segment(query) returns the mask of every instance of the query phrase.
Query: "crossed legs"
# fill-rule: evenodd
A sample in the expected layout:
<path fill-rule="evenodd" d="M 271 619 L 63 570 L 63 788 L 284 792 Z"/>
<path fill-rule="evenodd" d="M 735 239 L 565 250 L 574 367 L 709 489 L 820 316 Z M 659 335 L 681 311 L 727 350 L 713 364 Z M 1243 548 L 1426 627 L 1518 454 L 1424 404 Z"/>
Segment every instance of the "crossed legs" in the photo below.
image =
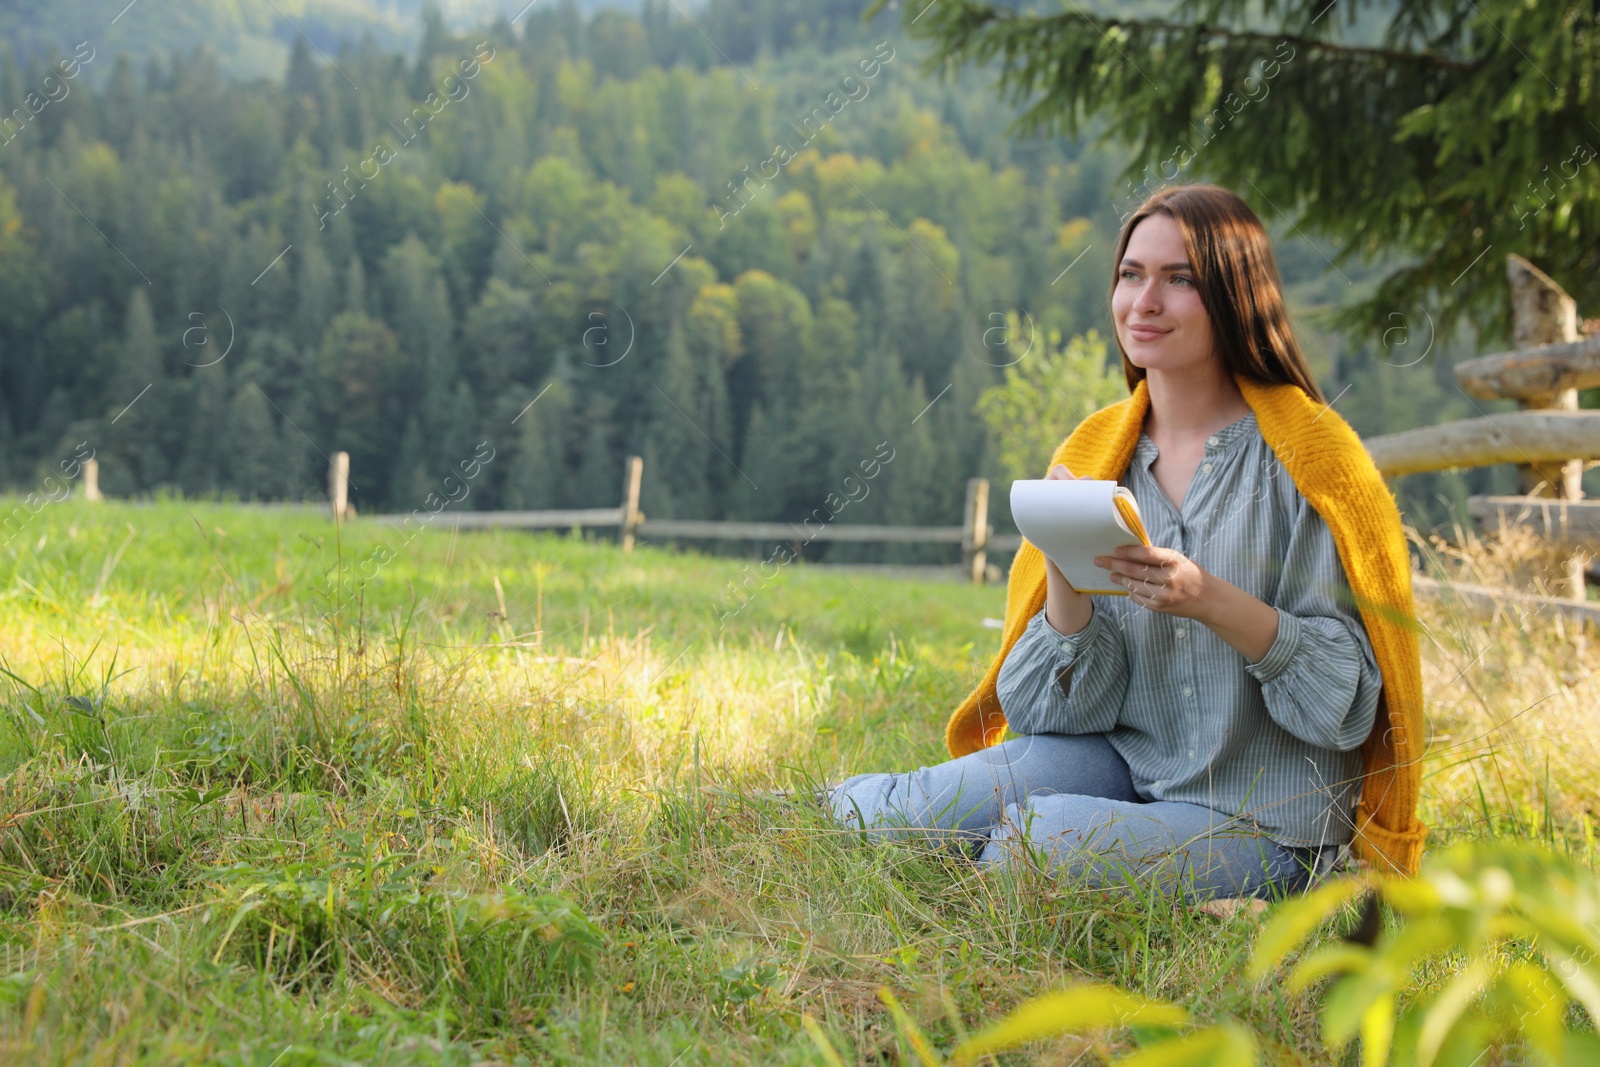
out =
<path fill-rule="evenodd" d="M 828 803 L 836 820 L 876 838 L 909 838 L 963 847 L 983 865 L 1008 866 L 1033 856 L 1089 885 L 1142 884 L 1190 900 L 1296 892 L 1329 865 L 1337 848 L 1287 848 L 1256 832 L 1250 822 L 1195 804 L 1143 800 L 1134 789 L 1126 763 L 1102 735 L 1039 735 L 1017 738 L 944 763 L 910 772 L 863 774 L 848 779 L 831 793 Z"/>

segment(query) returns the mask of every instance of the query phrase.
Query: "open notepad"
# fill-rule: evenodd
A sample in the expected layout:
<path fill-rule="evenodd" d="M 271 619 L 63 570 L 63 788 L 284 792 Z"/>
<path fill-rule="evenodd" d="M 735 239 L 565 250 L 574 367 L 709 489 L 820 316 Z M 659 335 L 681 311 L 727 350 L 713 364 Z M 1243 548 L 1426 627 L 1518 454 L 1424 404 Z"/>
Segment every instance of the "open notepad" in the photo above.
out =
<path fill-rule="evenodd" d="M 1127 595 L 1126 591 L 1111 581 L 1110 572 L 1093 564 L 1096 557 L 1111 555 L 1118 546 L 1134 543 L 1150 545 L 1133 493 L 1113 480 L 1018 480 L 1012 483 L 1010 497 L 1012 516 L 1023 536 L 1054 562 L 1071 585 L 1079 592 Z"/>

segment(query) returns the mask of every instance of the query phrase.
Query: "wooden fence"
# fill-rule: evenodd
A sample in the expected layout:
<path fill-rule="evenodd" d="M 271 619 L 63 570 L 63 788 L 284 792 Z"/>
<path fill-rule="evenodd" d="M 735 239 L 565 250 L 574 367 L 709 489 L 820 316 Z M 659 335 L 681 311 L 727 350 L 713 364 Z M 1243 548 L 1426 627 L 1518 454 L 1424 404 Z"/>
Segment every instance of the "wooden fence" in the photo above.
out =
<path fill-rule="evenodd" d="M 1385 475 L 1509 463 L 1518 466 L 1520 495 L 1470 497 L 1468 514 L 1483 530 L 1500 533 L 1515 527 L 1528 529 L 1568 554 L 1549 598 L 1462 585 L 1450 591 L 1468 605 L 1489 612 L 1504 602 L 1600 624 L 1600 608 L 1588 606 L 1586 573 L 1600 539 L 1600 504 L 1585 501 L 1581 477 L 1586 462 L 1600 457 L 1600 412 L 1578 410 L 1578 390 L 1600 385 L 1600 335 L 1580 340 L 1576 303 L 1558 284 L 1520 256 L 1509 255 L 1506 264 L 1512 299 L 1515 350 L 1459 363 L 1453 371 L 1462 390 L 1474 398 L 1518 401 L 1520 410 L 1382 436 L 1366 442 L 1369 452 Z M 1438 584 L 1419 577 L 1418 587 L 1433 592 Z"/>
<path fill-rule="evenodd" d="M 560 510 L 463 512 L 447 513 L 449 524 L 463 528 L 495 528 L 550 529 L 617 528 L 622 551 L 632 551 L 636 537 L 671 539 L 706 539 L 792 543 L 798 556 L 803 545 L 815 541 L 890 543 L 954 544 L 961 546 L 963 573 L 976 583 L 987 578 L 987 551 L 1014 550 L 1022 544 L 1020 535 L 994 537 L 988 518 L 988 479 L 976 478 L 968 480 L 965 516 L 961 526 L 896 526 L 824 522 L 805 525 L 788 522 L 776 522 L 670 519 L 649 519 L 639 508 L 643 463 L 641 456 L 629 456 L 624 466 L 622 501 L 616 507 Z M 331 474 L 333 499 L 340 499 L 340 481 L 348 479 L 348 461 L 343 452 L 336 454 Z M 377 520 L 395 524 L 404 522 L 413 516 L 381 515 Z"/>
<path fill-rule="evenodd" d="M 1509 255 L 1507 269 L 1514 309 L 1514 350 L 1463 362 L 1454 371 L 1461 388 L 1473 398 L 1517 400 L 1521 410 L 1372 437 L 1364 444 L 1384 477 L 1499 464 L 1518 465 L 1520 495 L 1470 497 L 1467 510 L 1475 523 L 1490 533 L 1522 527 L 1569 553 L 1552 597 L 1463 585 L 1444 586 L 1421 575 L 1414 580 L 1419 593 L 1457 597 L 1464 605 L 1490 613 L 1511 604 L 1600 625 L 1600 607 L 1587 604 L 1586 572 L 1600 543 L 1600 502 L 1584 501 L 1581 477 L 1586 462 L 1600 459 L 1600 411 L 1579 411 L 1577 390 L 1600 386 L 1600 335 L 1580 339 L 1575 301 L 1558 285 L 1521 256 Z M 1022 540 L 1018 534 L 996 536 L 989 521 L 989 482 L 969 478 L 961 525 L 920 526 L 650 519 L 639 508 L 643 460 L 633 455 L 625 463 L 621 502 L 614 508 L 448 513 L 450 524 L 461 528 L 509 527 L 531 529 L 616 528 L 623 551 L 631 551 L 637 537 L 793 543 L 796 556 L 810 541 L 951 544 L 961 547 L 960 575 L 977 584 L 989 579 L 988 552 L 1016 551 Z M 329 498 L 336 518 L 354 515 L 348 502 L 349 456 L 339 451 L 330 465 Z M 90 458 L 81 470 L 85 500 L 100 500 L 97 462 Z M 401 523 L 412 516 L 377 516 L 379 521 Z"/>
<path fill-rule="evenodd" d="M 1488 532 L 1522 526 L 1571 551 L 1554 597 L 1460 585 L 1445 585 L 1417 575 L 1419 593 L 1453 597 L 1469 608 L 1489 613 L 1509 604 L 1600 624 L 1600 608 L 1586 604 L 1585 571 L 1600 540 L 1600 503 L 1583 501 L 1581 474 L 1586 461 L 1600 458 L 1600 412 L 1577 410 L 1577 389 L 1600 385 L 1600 336 L 1579 339 L 1575 303 L 1553 280 L 1514 254 L 1506 260 L 1514 310 L 1514 350 L 1465 362 L 1454 369 L 1462 389 L 1474 398 L 1519 400 L 1522 409 L 1370 438 L 1364 443 L 1384 477 L 1508 463 L 1518 465 L 1521 495 L 1471 497 L 1469 515 Z M 650 519 L 639 508 L 643 459 L 634 455 L 626 460 L 621 501 L 617 507 L 570 510 L 450 513 L 449 522 L 463 528 L 617 528 L 622 549 L 630 552 L 637 537 L 793 543 L 796 554 L 811 541 L 948 544 L 961 547 L 960 575 L 979 584 L 989 578 L 988 553 L 1014 551 L 1022 544 L 1020 535 L 995 535 L 988 516 L 990 483 L 980 477 L 969 480 L 961 525 L 917 526 Z M 343 501 L 349 463 L 341 452 L 332 472 L 331 499 Z M 379 516 L 383 521 L 404 521 L 400 516 Z"/>

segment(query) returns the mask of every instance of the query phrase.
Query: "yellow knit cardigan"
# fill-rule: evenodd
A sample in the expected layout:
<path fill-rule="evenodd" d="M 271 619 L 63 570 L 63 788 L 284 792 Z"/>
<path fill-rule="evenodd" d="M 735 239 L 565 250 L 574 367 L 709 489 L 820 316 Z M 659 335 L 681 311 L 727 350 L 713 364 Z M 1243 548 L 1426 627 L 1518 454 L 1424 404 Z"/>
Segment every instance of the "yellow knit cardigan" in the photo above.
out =
<path fill-rule="evenodd" d="M 1364 778 L 1355 816 L 1353 852 L 1382 870 L 1416 873 L 1427 828 L 1415 817 L 1425 736 L 1420 660 L 1407 547 L 1396 504 L 1357 435 L 1341 417 L 1296 386 L 1263 384 L 1236 378 L 1241 394 L 1255 413 L 1262 437 L 1282 462 L 1299 491 L 1329 526 L 1384 681 L 1374 728 L 1362 748 Z M 1046 599 L 1044 557 L 1025 540 L 1010 570 L 1001 649 L 978 686 L 952 714 L 945 733 L 950 754 L 960 756 L 1000 742 L 1006 722 L 996 694 L 996 681 L 1003 659 Z M 1050 464 L 1063 463 L 1076 475 L 1119 481 L 1132 457 L 1149 405 L 1147 386 L 1141 381 L 1130 397 L 1088 416 L 1057 450 Z"/>

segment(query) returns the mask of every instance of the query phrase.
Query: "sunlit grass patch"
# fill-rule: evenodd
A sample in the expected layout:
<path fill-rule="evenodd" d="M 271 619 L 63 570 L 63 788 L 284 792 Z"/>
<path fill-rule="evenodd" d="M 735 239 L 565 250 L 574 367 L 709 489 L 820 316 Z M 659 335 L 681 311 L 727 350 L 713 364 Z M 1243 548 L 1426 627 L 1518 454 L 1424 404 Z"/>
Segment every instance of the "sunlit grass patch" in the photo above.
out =
<path fill-rule="evenodd" d="M 335 1057 L 366 1062 L 822 1062 L 802 1017 L 816 1017 L 839 1047 L 864 1060 L 908 1054 L 879 990 L 886 984 L 942 1054 L 1008 1010 L 1067 982 L 1101 981 L 1181 1004 L 1198 1020 L 1240 1018 L 1265 1039 L 1320 1057 L 1316 995 L 1240 981 L 1257 926 L 1127 894 L 1096 893 L 1031 871 L 982 873 L 954 851 L 866 845 L 805 800 L 805 787 L 858 770 L 910 767 L 943 758 L 943 721 L 988 663 L 1005 591 L 788 567 L 738 614 L 719 623 L 717 593 L 739 564 L 644 548 L 633 554 L 567 537 L 427 532 L 365 582 L 341 586 L 340 571 L 384 541 L 385 529 L 364 520 L 337 529 L 316 513 L 173 504 L 52 507 L 1 557 L 0 738 L 0 1043 L 18 1061 L 313 1063 Z M 1554 630 L 1490 628 L 1425 607 L 1423 644 L 1433 733 L 1422 812 L 1439 842 L 1494 833 L 1547 839 L 1588 864 L 1594 792 L 1592 654 Z M 1044 1062 L 1127 1051 L 1123 1038 L 1061 1037 Z M 1418 974 L 1422 991 L 1450 981 L 1444 966 Z"/>

